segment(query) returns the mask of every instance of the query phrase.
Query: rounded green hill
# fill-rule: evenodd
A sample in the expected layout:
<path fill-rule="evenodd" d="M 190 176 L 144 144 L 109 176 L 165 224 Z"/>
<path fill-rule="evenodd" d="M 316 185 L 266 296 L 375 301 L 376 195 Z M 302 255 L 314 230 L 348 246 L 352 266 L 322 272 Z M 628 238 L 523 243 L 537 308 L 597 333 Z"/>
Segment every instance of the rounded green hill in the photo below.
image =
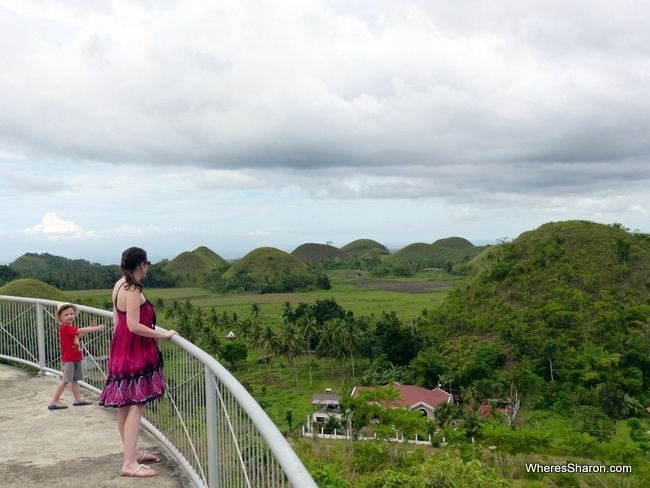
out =
<path fill-rule="evenodd" d="M 216 253 L 210 249 L 204 246 L 200 246 L 191 253 L 204 257 L 211 263 L 217 268 L 221 268 L 226 269 L 230 264 L 226 260 Z"/>
<path fill-rule="evenodd" d="M 48 261 L 41 256 L 33 253 L 28 253 L 22 256 L 21 256 L 11 263 L 10 266 L 13 270 L 19 273 L 32 273 L 46 271 L 49 265 Z"/>
<path fill-rule="evenodd" d="M 233 264 L 222 276 L 226 279 L 230 279 L 243 274 L 256 281 L 270 279 L 276 276 L 284 274 L 293 275 L 307 274 L 308 270 L 307 265 L 295 256 L 278 249 L 270 247 L 261 247 L 250 252 L 245 256 Z"/>
<path fill-rule="evenodd" d="M 650 281 L 650 238 L 647 234 L 633 234 L 617 225 L 608 225 L 585 221 L 549 222 L 532 231 L 527 231 L 511 242 L 499 244 L 484 251 L 469 263 L 475 275 L 463 283 L 463 287 L 450 295 L 445 310 L 468 314 L 465 326 L 469 329 L 498 331 L 511 326 L 520 329 L 531 319 L 530 327 L 545 323 L 566 330 L 575 330 L 576 334 L 592 330 L 603 318 L 598 315 L 613 306 L 617 311 L 627 307 L 634 307 L 646 302 Z M 485 320 L 490 313 L 499 320 Z"/>
<path fill-rule="evenodd" d="M 73 298 L 60 290 L 39 280 L 28 278 L 14 280 L 0 287 L 0 295 L 12 296 L 30 298 L 36 298 L 59 301 L 73 301 Z"/>
<path fill-rule="evenodd" d="M 400 262 L 421 263 L 431 265 L 442 266 L 448 263 L 455 263 L 468 260 L 474 257 L 486 249 L 486 246 L 475 246 L 467 240 L 459 237 L 450 237 L 452 238 L 440 239 L 432 244 L 420 243 L 413 243 L 393 253 L 387 261 Z"/>
<path fill-rule="evenodd" d="M 186 251 L 178 255 L 163 268 L 165 272 L 176 278 L 181 286 L 191 286 L 202 285 L 211 273 L 223 271 L 229 267 L 229 263 L 218 255 L 206 247 L 200 247 L 193 251 Z"/>
<path fill-rule="evenodd" d="M 330 245 L 315 243 L 306 243 L 297 247 L 291 254 L 307 264 L 331 261 L 336 262 L 345 262 L 352 261 L 354 258 L 348 253 Z"/>
<path fill-rule="evenodd" d="M 460 237 L 449 237 L 447 238 L 439 239 L 434 242 L 433 245 L 437 245 L 443 247 L 453 249 L 471 249 L 475 247 L 470 241 L 464 238 Z"/>
<path fill-rule="evenodd" d="M 293 255 L 272 247 L 262 247 L 252 251 L 232 265 L 222 276 L 223 281 L 228 289 L 238 289 L 244 291 L 255 291 L 266 293 L 284 291 L 292 291 L 318 286 L 318 276 L 314 275 L 306 264 Z"/>
<path fill-rule="evenodd" d="M 389 255 L 390 253 L 387 247 L 372 239 L 359 239 L 349 243 L 339 249 L 345 252 L 356 258 L 364 258 L 370 253 L 374 256 L 377 254 L 377 251 L 371 252 L 372 250 L 379 250 L 381 255 Z"/>

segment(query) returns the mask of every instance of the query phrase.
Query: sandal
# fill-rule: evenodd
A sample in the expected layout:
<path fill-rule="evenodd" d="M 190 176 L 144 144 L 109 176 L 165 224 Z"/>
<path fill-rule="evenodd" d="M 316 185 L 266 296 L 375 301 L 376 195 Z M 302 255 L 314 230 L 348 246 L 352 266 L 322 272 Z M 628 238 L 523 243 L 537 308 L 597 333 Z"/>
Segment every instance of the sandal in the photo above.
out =
<path fill-rule="evenodd" d="M 53 404 L 48 405 L 48 410 L 53 410 L 66 409 L 69 407 L 65 405 L 60 403 L 55 405 Z"/>
<path fill-rule="evenodd" d="M 133 472 L 129 473 L 122 472 L 120 476 L 129 477 L 152 477 L 157 475 L 157 472 L 151 469 L 150 467 L 143 464 L 140 464 Z M 140 472 L 141 468 L 144 468 L 149 471 Z"/>

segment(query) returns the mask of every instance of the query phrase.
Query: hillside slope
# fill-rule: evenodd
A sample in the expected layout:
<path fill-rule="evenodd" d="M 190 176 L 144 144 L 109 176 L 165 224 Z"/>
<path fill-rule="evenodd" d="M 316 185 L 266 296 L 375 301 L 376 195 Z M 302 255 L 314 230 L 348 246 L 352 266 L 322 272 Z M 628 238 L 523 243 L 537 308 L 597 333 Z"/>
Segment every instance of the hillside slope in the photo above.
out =
<path fill-rule="evenodd" d="M 612 395 L 620 400 L 626 395 L 649 404 L 650 360 L 647 355 L 650 348 L 650 235 L 634 234 L 618 225 L 606 225 L 583 221 L 568 221 L 547 224 L 521 235 L 513 241 L 489 248 L 471 262 L 475 275 L 457 287 L 431 316 L 435 331 L 454 341 L 456 358 L 466 358 L 477 344 L 488 342 L 499 346 L 506 355 L 510 380 L 522 390 L 555 387 L 571 392 L 580 391 L 595 404 L 605 402 L 602 395 Z"/>

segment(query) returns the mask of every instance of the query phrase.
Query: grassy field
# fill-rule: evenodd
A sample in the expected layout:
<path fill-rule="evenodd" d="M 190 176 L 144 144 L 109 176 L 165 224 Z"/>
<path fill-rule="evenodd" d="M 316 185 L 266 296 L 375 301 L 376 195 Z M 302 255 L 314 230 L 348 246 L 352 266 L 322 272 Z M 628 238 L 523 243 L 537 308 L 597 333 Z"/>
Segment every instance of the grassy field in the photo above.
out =
<path fill-rule="evenodd" d="M 451 275 L 438 271 L 429 271 L 412 278 L 397 278 L 375 279 L 350 270 L 338 270 L 330 273 L 332 289 L 293 293 L 263 294 L 212 294 L 201 288 L 144 289 L 147 296 L 151 301 L 160 297 L 168 307 L 175 301 L 182 303 L 188 300 L 194 305 L 210 309 L 214 306 L 218 313 L 236 313 L 241 317 L 248 317 L 251 313 L 251 305 L 256 304 L 260 307 L 260 318 L 264 324 L 281 321 L 282 309 L 287 301 L 294 307 L 300 303 L 311 303 L 317 300 L 333 299 L 346 310 L 352 311 L 355 316 L 370 316 L 393 311 L 404 320 L 413 319 L 421 314 L 422 310 L 437 307 L 453 284 Z M 288 410 L 292 411 L 294 427 L 304 422 L 311 411 L 309 400 L 312 395 L 330 388 L 337 393 L 343 393 L 344 378 L 351 382 L 349 367 L 345 371 L 339 363 L 332 364 L 329 360 L 304 357 L 297 362 L 298 386 L 291 370 L 283 359 L 279 358 L 267 365 L 258 365 L 255 360 L 261 355 L 259 351 L 249 350 L 248 360 L 233 367 L 224 364 L 247 388 L 264 408 L 275 423 L 284 431 L 288 430 L 286 415 Z M 76 298 L 99 308 L 110 308 L 111 289 L 99 290 L 80 290 L 69 293 Z M 159 317 L 160 326 L 169 327 L 163 317 Z M 363 370 L 363 364 L 358 366 L 357 374 Z"/>
<path fill-rule="evenodd" d="M 441 271 L 425 272 L 410 278 L 369 279 L 360 272 L 341 270 L 331 273 L 332 288 L 328 290 L 318 290 L 306 292 L 266 294 L 213 294 L 201 288 L 172 288 L 144 289 L 149 299 L 161 298 L 169 306 L 174 300 L 181 302 L 188 300 L 195 306 L 206 307 L 216 307 L 221 311 L 234 312 L 245 315 L 249 313 L 251 305 L 257 304 L 265 315 L 280 316 L 285 302 L 294 306 L 300 303 L 311 303 L 317 300 L 333 299 L 346 310 L 352 311 L 355 316 L 379 315 L 383 312 L 393 311 L 403 319 L 413 318 L 419 315 L 423 309 L 429 309 L 438 306 L 445 295 L 453 286 L 453 277 Z M 109 308 L 111 290 L 78 290 L 69 293 L 75 298 L 90 300 Z"/>

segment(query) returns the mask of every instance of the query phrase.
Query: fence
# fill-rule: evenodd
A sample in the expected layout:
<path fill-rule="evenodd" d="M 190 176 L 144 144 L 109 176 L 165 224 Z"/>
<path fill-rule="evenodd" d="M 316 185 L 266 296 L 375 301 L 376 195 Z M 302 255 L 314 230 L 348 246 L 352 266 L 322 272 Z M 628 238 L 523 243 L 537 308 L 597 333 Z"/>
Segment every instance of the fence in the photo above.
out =
<path fill-rule="evenodd" d="M 316 485 L 304 466 L 275 425 L 243 386 L 215 359 L 183 338 L 176 336 L 170 341 L 159 341 L 164 359 L 168 393 L 163 400 L 150 404 L 142 424 L 169 449 L 197 486 L 206 488 L 277 487 L 310 488 Z M 58 330 L 54 315 L 57 302 L 41 299 L 0 296 L 0 359 L 16 362 L 38 369 L 40 373 L 61 375 Z M 107 358 L 113 326 L 111 312 L 78 305 L 80 313 L 74 324 L 82 328 L 92 321 L 108 325 L 105 331 L 88 334 L 83 339 L 85 379 L 81 386 L 96 393 L 100 392 L 106 378 Z"/>

